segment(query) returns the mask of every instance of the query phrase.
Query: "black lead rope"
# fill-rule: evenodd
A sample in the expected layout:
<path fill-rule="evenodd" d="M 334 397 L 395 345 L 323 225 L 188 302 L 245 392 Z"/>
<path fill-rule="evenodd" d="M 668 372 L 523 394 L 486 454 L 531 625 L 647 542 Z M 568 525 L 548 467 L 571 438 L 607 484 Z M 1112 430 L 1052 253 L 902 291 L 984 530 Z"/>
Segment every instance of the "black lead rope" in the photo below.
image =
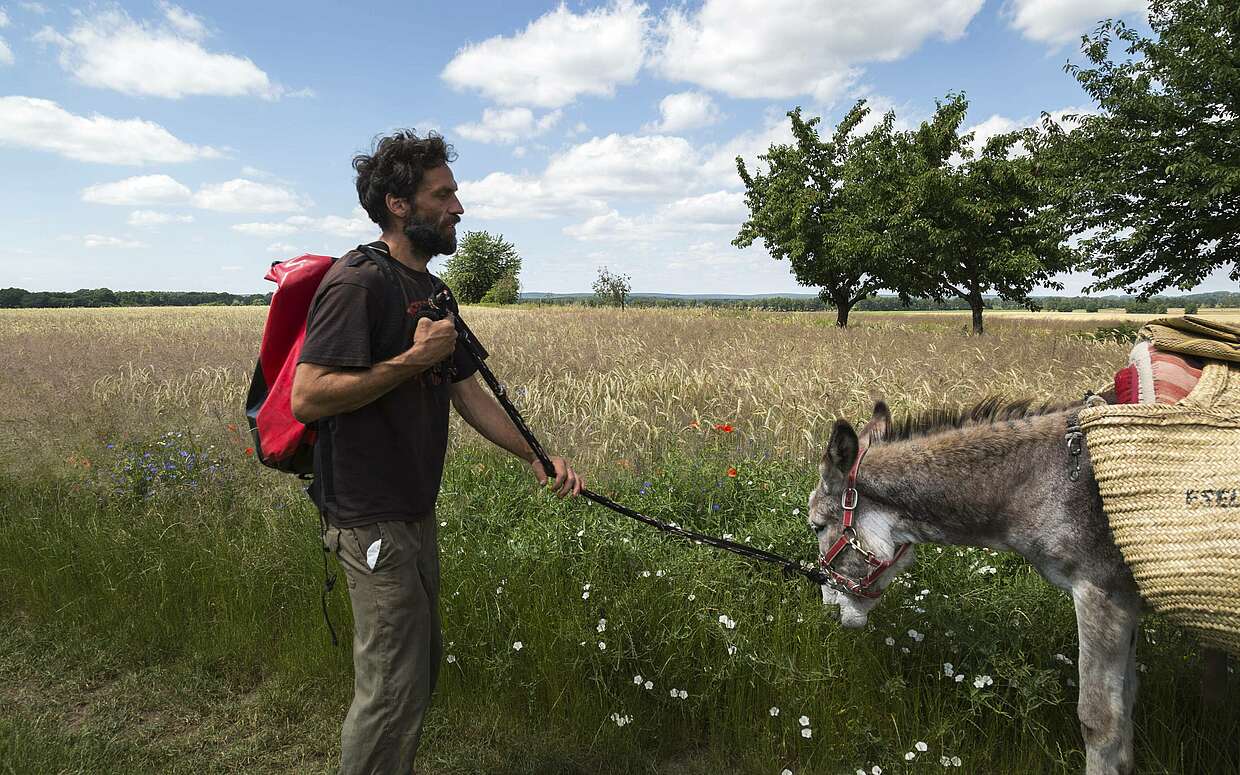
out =
<path fill-rule="evenodd" d="M 819 585 L 832 585 L 832 580 L 823 572 L 808 564 L 750 546 L 686 529 L 671 523 L 664 522 L 623 506 L 604 496 L 583 488 L 580 495 L 606 508 L 655 528 L 665 533 L 700 544 L 705 544 L 755 560 L 779 565 L 786 577 L 799 574 Z M 555 467 L 539 442 L 509 398 L 505 387 L 494 375 L 484 361 L 485 353 L 469 328 L 458 314 L 456 318 L 459 339 L 475 362 L 486 383 L 538 459 L 548 476 L 554 479 Z"/>

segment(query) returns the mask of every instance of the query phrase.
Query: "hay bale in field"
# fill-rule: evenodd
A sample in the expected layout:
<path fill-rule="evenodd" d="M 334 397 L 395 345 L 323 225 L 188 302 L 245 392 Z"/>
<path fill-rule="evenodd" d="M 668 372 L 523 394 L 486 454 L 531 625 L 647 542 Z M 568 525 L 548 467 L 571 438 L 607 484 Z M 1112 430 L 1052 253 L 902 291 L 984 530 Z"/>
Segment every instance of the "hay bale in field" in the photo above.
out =
<path fill-rule="evenodd" d="M 1079 415 L 1106 512 L 1117 543 L 1148 603 L 1170 620 L 1195 634 L 1203 643 L 1240 655 L 1240 365 L 1207 361 L 1197 386 L 1176 404 L 1124 404 L 1086 408 Z"/>

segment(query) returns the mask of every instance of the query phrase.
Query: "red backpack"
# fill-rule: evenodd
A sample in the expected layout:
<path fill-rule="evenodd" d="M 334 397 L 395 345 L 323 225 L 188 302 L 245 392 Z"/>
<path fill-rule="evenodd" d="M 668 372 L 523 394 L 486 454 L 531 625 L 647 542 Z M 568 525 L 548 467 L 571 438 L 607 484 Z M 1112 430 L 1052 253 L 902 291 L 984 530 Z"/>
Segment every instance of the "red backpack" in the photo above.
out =
<path fill-rule="evenodd" d="M 313 471 L 313 449 L 316 431 L 295 419 L 291 407 L 293 379 L 306 331 L 307 317 L 317 288 L 335 259 L 331 257 L 307 254 L 272 265 L 265 278 L 276 283 L 262 337 L 259 356 L 246 400 L 246 413 L 254 443 L 256 457 L 266 466 L 307 477 Z"/>
<path fill-rule="evenodd" d="M 315 429 L 300 422 L 293 416 L 291 405 L 293 381 L 306 332 L 307 319 L 317 288 L 336 259 L 328 256 L 308 254 L 273 264 L 264 278 L 278 285 L 272 296 L 261 342 L 259 356 L 246 400 L 246 413 L 254 443 L 255 455 L 264 465 L 305 478 L 313 474 L 313 450 L 317 435 Z M 360 245 L 350 265 L 369 260 L 374 261 L 385 275 L 394 294 L 402 295 L 395 302 L 405 304 L 403 288 L 389 263 L 392 259 L 368 245 Z"/>

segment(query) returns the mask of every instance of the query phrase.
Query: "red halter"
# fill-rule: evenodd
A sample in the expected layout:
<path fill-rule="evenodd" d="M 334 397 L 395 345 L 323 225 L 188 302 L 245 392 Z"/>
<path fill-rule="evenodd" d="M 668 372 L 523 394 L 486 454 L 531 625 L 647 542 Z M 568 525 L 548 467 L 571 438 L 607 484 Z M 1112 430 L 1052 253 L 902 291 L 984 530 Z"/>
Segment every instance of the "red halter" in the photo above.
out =
<path fill-rule="evenodd" d="M 862 545 L 854 527 L 854 512 L 858 503 L 858 493 L 856 483 L 859 467 L 869 445 L 861 449 L 848 474 L 846 486 L 841 495 L 842 519 L 843 530 L 838 540 L 825 552 L 820 555 L 819 564 L 831 577 L 842 590 L 855 596 L 877 599 L 883 591 L 870 589 L 892 565 L 900 560 L 911 544 L 904 543 L 897 546 L 894 556 L 888 560 L 882 560 Z M 844 575 L 831 566 L 844 548 L 849 546 L 859 553 L 872 570 L 861 580 Z"/>

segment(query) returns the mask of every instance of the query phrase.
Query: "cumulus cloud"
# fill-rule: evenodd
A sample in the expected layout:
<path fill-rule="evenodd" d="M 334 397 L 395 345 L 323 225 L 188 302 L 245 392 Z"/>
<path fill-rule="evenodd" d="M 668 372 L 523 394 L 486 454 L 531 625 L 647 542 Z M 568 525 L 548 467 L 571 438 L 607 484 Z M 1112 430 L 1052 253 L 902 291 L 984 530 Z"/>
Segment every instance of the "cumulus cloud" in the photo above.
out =
<path fill-rule="evenodd" d="M 169 176 L 163 174 L 133 177 L 110 183 L 91 186 L 82 191 L 82 200 L 90 203 L 139 206 L 187 204 L 200 209 L 236 213 L 271 213 L 300 211 L 312 204 L 308 199 L 283 186 L 260 183 L 242 178 L 203 185 L 195 192 Z"/>
<path fill-rule="evenodd" d="M 10 21 L 6 12 L 3 8 L 0 8 L 0 28 L 4 28 L 10 25 Z"/>
<path fill-rule="evenodd" d="M 110 7 L 91 16 L 78 15 L 76 24 L 65 34 L 46 26 L 35 36 L 36 40 L 60 48 L 60 65 L 86 85 L 114 90 L 128 95 L 173 98 L 200 95 L 231 96 L 255 96 L 267 99 L 278 99 L 285 91 L 247 57 L 209 51 L 201 45 L 208 32 L 200 17 L 164 1 L 160 6 L 164 17 L 158 22 L 136 21 L 118 7 Z"/>
<path fill-rule="evenodd" d="M 582 95 L 611 96 L 618 84 L 633 83 L 646 57 L 647 7 L 625 0 L 617 0 L 609 6 L 575 14 L 563 4 L 530 23 L 524 30 L 510 37 L 497 36 L 461 49 L 442 71 L 441 77 L 455 88 L 473 90 L 502 105 L 530 105 L 547 108 L 562 107 Z"/>
<path fill-rule="evenodd" d="M 309 200 L 282 186 L 261 183 L 242 178 L 237 178 L 226 182 L 203 185 L 193 196 L 192 203 L 197 208 L 222 212 L 239 213 L 263 213 L 295 212 L 306 208 L 311 204 Z"/>
<path fill-rule="evenodd" d="M 1019 30 L 1027 38 L 1056 46 L 1073 41 L 1090 32 L 1100 20 L 1132 14 L 1146 15 L 1148 11 L 1148 0 L 1011 0 L 1003 7 L 1010 25 Z"/>
<path fill-rule="evenodd" d="M 690 82 L 734 97 L 780 99 L 809 95 L 823 103 L 831 103 L 859 78 L 861 64 L 874 61 L 890 61 L 907 55 L 931 38 L 958 39 L 982 5 L 982 0 L 943 0 L 931 4 L 920 0 L 891 0 L 864 4 L 849 0 L 707 0 L 694 11 L 675 6 L 664 15 L 656 30 L 661 44 L 653 58 L 654 69 L 669 79 Z"/>
<path fill-rule="evenodd" d="M 172 223 L 194 223 L 194 216 L 186 214 L 172 214 L 149 210 L 136 210 L 131 213 L 127 221 L 129 225 L 139 227 L 152 227 Z"/>
<path fill-rule="evenodd" d="M 110 183 L 94 185 L 82 190 L 82 200 L 90 203 L 131 206 L 167 205 L 188 203 L 191 198 L 191 192 L 189 188 L 167 175 L 159 174 L 133 177 Z"/>
<path fill-rule="evenodd" d="M 477 181 L 461 181 L 459 196 L 466 209 L 465 218 L 488 220 L 511 218 L 544 219 L 568 215 L 605 212 L 606 208 L 602 201 L 557 189 L 537 176 L 518 176 L 496 171 Z"/>
<path fill-rule="evenodd" d="M 50 100 L 20 96 L 0 97 L 0 144 L 49 151 L 73 160 L 100 163 L 138 165 L 163 162 L 184 162 L 204 158 L 217 158 L 223 155 L 220 150 L 207 146 L 197 146 L 178 139 L 159 124 L 139 119 L 115 119 L 96 114 L 89 117 L 72 114 Z"/>
<path fill-rule="evenodd" d="M 292 234 L 298 231 L 297 227 L 290 224 L 277 222 L 271 223 L 254 222 L 235 224 L 230 227 L 234 231 L 252 236 L 269 237 L 282 236 Z"/>
<path fill-rule="evenodd" d="M 522 107 L 507 109 L 485 108 L 480 122 L 457 125 L 455 131 L 466 138 L 485 143 L 511 144 L 523 139 L 536 136 L 544 133 L 556 125 L 562 115 L 562 110 L 554 110 L 536 119 L 530 109 Z"/>
<path fill-rule="evenodd" d="M 704 127 L 717 123 L 722 117 L 720 111 L 710 96 L 701 92 L 689 91 L 666 95 L 660 102 L 660 120 L 643 128 L 647 131 L 662 133 L 674 133 Z"/>
<path fill-rule="evenodd" d="M 624 216 L 614 209 L 563 229 L 566 235 L 582 241 L 605 241 L 650 242 L 696 233 L 738 229 L 746 214 L 742 193 L 737 192 L 717 191 L 699 196 L 681 198 L 659 208 L 650 214 L 633 217 Z"/>
<path fill-rule="evenodd" d="M 142 242 L 110 236 L 93 234 L 87 234 L 83 239 L 83 246 L 87 248 L 134 248 L 147 247 L 147 244 Z"/>
<path fill-rule="evenodd" d="M 695 147 L 682 137 L 663 135 L 638 136 L 614 134 L 593 138 L 552 157 L 543 177 L 556 190 L 589 197 L 675 195 L 687 192 L 693 188 L 700 173 L 700 156 Z"/>
<path fill-rule="evenodd" d="M 329 215 L 324 217 L 292 216 L 280 222 L 259 222 L 235 224 L 230 229 L 241 233 L 268 238 L 289 235 L 304 231 L 320 232 L 342 237 L 360 238 L 374 235 L 378 228 L 369 218 L 361 207 L 356 207 L 348 217 Z M 287 247 L 285 243 L 280 244 Z"/>
<path fill-rule="evenodd" d="M 0 38 L 0 65 L 11 65 L 15 63 L 15 58 L 11 50 L 3 38 Z"/>
<path fill-rule="evenodd" d="M 991 138 L 997 135 L 1041 125 L 1041 116 L 1027 116 L 1016 119 L 993 113 L 989 118 L 965 128 L 961 134 L 971 132 L 975 135 L 970 146 L 975 153 L 980 153 Z M 1069 107 L 1046 113 L 1052 121 L 1069 132 L 1075 125 L 1066 118 L 1070 115 L 1085 115 L 1095 113 L 1095 109 L 1089 106 L 1082 107 Z M 1027 152 L 1022 142 L 1018 142 L 1012 149 L 1012 155 L 1023 155 Z"/>

